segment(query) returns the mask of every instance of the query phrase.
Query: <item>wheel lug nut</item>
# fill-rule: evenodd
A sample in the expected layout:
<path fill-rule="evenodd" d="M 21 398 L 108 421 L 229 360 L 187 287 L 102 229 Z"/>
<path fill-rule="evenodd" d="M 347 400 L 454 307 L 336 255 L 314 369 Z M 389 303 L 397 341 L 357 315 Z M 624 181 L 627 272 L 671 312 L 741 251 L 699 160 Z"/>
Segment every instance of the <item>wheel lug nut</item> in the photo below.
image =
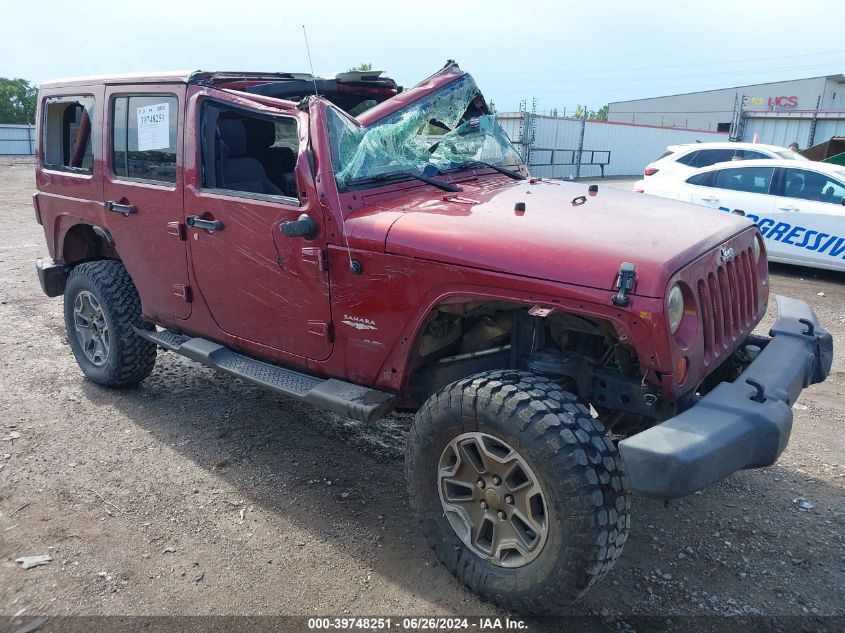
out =
<path fill-rule="evenodd" d="M 501 478 L 498 476 L 494 476 L 492 479 L 494 485 L 499 485 L 501 482 Z"/>
<path fill-rule="evenodd" d="M 502 520 L 506 519 L 506 514 L 505 512 L 500 510 L 497 514 L 498 518 Z"/>
<path fill-rule="evenodd" d="M 479 479 L 477 482 L 477 487 L 481 489 L 484 489 L 486 484 L 485 483 L 483 479 Z"/>
<path fill-rule="evenodd" d="M 512 495 L 506 495 L 505 498 L 505 502 L 510 505 L 511 505 L 514 503 L 514 499 Z"/>
<path fill-rule="evenodd" d="M 488 507 L 488 506 L 487 502 L 482 500 L 480 503 L 481 508 L 486 510 Z"/>

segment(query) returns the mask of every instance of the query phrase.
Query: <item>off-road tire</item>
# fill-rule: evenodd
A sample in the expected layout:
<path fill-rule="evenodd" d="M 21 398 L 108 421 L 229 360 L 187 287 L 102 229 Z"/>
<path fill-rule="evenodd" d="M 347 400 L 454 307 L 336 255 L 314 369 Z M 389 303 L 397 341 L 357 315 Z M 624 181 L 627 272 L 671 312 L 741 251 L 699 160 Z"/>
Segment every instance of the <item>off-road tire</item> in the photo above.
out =
<path fill-rule="evenodd" d="M 100 260 L 81 264 L 73 268 L 67 280 L 64 296 L 64 314 L 68 340 L 78 364 L 86 377 L 93 382 L 110 387 L 125 387 L 137 384 L 150 374 L 156 361 L 156 345 L 138 336 L 132 327 L 149 328 L 142 320 L 139 295 L 122 262 L 111 260 Z M 74 303 L 78 294 L 83 291 L 91 293 L 98 301 L 108 325 L 110 337 L 110 349 L 104 365 L 98 367 L 87 357 L 76 334 L 74 322 Z"/>
<path fill-rule="evenodd" d="M 619 556 L 630 529 L 631 497 L 621 458 L 601 424 L 577 398 L 547 378 L 512 369 L 481 373 L 448 385 L 433 395 L 417 413 L 407 446 L 406 471 L 411 505 L 440 561 L 471 589 L 504 608 L 531 614 L 557 613 L 575 601 L 604 576 Z M 495 436 L 516 450 L 538 477 L 548 506 L 548 537 L 537 558 L 520 567 L 509 568 L 498 566 L 476 554 L 461 541 L 445 516 L 438 489 L 438 463 L 445 446 L 457 435 L 477 431 Z"/>

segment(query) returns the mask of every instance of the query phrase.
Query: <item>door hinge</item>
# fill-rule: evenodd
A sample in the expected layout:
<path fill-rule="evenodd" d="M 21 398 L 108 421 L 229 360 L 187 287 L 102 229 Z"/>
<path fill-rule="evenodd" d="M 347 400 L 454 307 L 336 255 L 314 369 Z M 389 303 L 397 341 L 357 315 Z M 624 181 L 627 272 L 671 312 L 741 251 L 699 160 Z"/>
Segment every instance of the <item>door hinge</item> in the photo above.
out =
<path fill-rule="evenodd" d="M 306 247 L 302 249 L 302 260 L 307 263 L 316 265 L 319 271 L 326 271 L 328 268 L 328 262 L 327 253 L 324 249 L 317 247 Z"/>
<path fill-rule="evenodd" d="M 180 241 L 186 241 L 186 233 L 185 226 L 180 222 L 169 222 L 167 225 L 168 234 L 176 236 Z"/>
<path fill-rule="evenodd" d="M 186 302 L 190 303 L 192 300 L 192 296 L 191 289 L 189 285 L 181 284 L 172 284 L 172 293 L 177 296 L 182 298 Z"/>

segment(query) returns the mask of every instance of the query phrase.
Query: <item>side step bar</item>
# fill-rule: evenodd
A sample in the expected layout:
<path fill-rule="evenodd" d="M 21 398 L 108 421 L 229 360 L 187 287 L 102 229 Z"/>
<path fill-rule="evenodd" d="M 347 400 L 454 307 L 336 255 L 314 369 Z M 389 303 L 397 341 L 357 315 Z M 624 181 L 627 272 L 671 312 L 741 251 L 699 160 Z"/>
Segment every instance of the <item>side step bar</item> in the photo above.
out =
<path fill-rule="evenodd" d="M 394 408 L 395 395 L 331 378 L 323 379 L 287 369 L 237 353 L 222 345 L 202 338 L 186 336 L 167 331 L 152 331 L 136 329 L 137 334 L 163 348 L 286 396 L 365 422 L 371 422 L 381 418 Z"/>

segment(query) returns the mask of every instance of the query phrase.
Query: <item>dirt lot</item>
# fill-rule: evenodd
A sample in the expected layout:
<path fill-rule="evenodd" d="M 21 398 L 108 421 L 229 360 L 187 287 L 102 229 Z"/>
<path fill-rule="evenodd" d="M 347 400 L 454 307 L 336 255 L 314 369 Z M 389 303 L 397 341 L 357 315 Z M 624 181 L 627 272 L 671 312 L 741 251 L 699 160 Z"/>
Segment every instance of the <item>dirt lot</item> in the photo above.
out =
<path fill-rule="evenodd" d="M 34 186 L 32 165 L 12 165 L 0 159 L 0 523 L 0 614 L 468 614 L 491 615 L 497 611 L 461 586 L 436 560 L 413 522 L 406 501 L 402 468 L 403 444 L 411 418 L 397 415 L 369 428 L 263 392 L 171 354 L 160 353 L 155 372 L 138 388 L 113 392 L 83 381 L 65 339 L 60 299 L 47 299 L 41 292 L 33 269 L 35 258 L 47 254 L 42 231 L 33 218 L 30 196 Z M 837 355 L 830 380 L 805 392 L 796 407 L 792 442 L 776 466 L 739 473 L 707 490 L 669 505 L 636 498 L 632 534 L 615 569 L 572 612 L 613 616 L 762 614 L 783 615 L 845 614 L 845 456 L 844 421 L 845 275 L 777 266 L 773 271 L 772 290 L 809 301 L 835 336 Z M 17 557 L 50 553 L 50 564 L 25 571 L 15 561 Z M 799 499 L 807 500 L 813 508 L 799 508 Z"/>

